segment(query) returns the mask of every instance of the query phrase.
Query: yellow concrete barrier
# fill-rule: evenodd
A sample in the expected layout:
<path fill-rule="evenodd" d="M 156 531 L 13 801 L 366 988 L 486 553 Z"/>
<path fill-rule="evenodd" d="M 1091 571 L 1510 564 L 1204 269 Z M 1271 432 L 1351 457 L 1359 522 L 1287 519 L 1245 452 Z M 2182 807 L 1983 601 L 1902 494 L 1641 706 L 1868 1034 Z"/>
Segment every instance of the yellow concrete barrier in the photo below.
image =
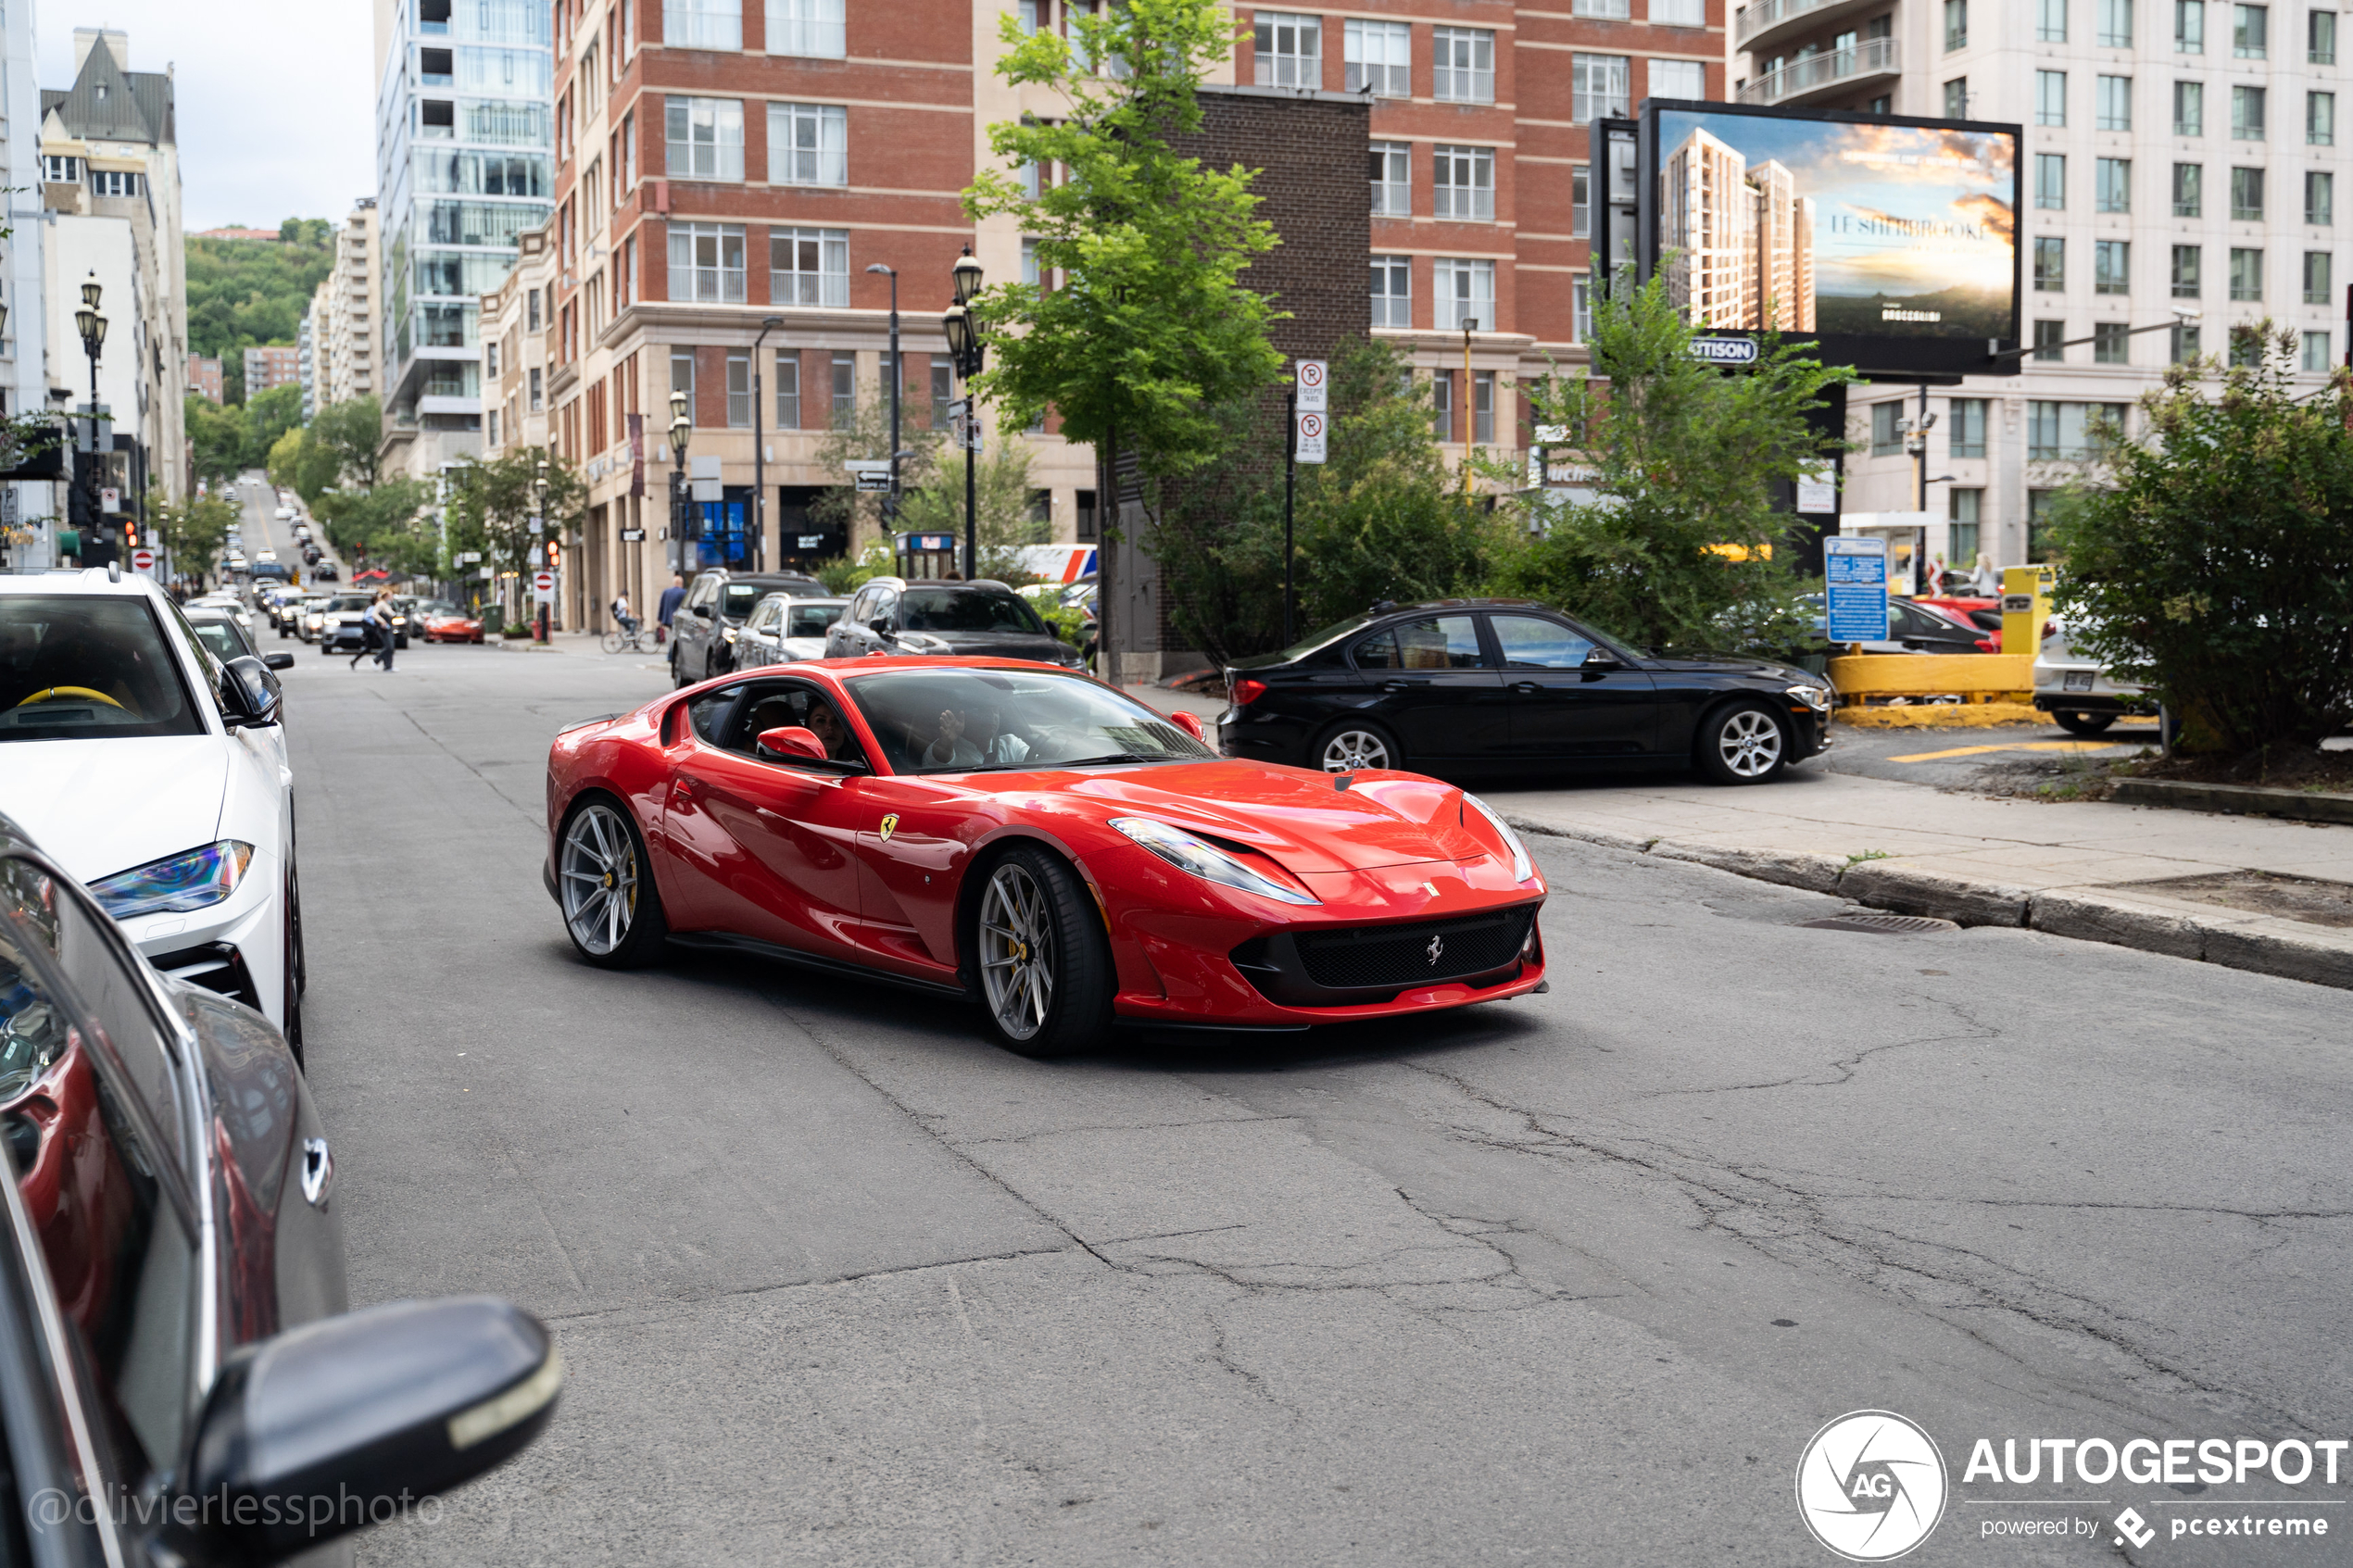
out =
<path fill-rule="evenodd" d="M 1831 658 L 1827 670 L 1843 703 L 1857 703 L 1868 697 L 1959 696 L 1966 701 L 2031 701 L 2033 684 L 2032 654 L 2001 654 L 1987 655 L 1867 654 Z"/>

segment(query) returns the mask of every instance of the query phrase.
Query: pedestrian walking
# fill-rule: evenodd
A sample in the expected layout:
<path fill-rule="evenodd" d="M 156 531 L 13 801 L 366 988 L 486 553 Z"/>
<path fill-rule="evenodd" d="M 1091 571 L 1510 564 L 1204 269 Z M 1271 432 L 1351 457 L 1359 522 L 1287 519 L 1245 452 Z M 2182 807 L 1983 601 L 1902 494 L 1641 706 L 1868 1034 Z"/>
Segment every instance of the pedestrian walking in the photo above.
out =
<path fill-rule="evenodd" d="M 374 626 L 380 644 L 379 661 L 385 673 L 393 671 L 396 647 L 392 597 L 389 589 L 380 589 L 367 614 L 368 621 Z"/>
<path fill-rule="evenodd" d="M 686 595 L 684 573 L 674 573 L 673 583 L 662 591 L 658 603 L 658 646 L 666 641 L 675 612 Z"/>
<path fill-rule="evenodd" d="M 374 606 L 371 605 L 368 610 L 363 612 L 360 624 L 361 646 L 350 658 L 346 668 L 355 669 L 359 660 L 376 652 L 379 633 Z M 327 640 L 326 633 L 321 633 L 322 643 Z"/>

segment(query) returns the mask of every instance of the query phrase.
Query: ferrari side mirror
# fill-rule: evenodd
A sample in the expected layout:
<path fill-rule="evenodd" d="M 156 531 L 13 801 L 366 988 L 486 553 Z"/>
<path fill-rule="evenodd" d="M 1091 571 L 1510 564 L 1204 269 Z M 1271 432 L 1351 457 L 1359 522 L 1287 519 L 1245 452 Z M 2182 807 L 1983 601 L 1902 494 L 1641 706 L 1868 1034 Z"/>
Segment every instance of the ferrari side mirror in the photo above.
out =
<path fill-rule="evenodd" d="M 1205 742 L 1206 737 L 1204 727 L 1199 716 L 1188 710 L 1179 709 L 1171 715 L 1172 721 L 1194 739 Z"/>
<path fill-rule="evenodd" d="M 828 759 L 826 748 L 812 730 L 799 726 L 782 726 L 762 732 L 757 738 L 758 746 L 782 757 L 795 757 L 820 761 Z"/>

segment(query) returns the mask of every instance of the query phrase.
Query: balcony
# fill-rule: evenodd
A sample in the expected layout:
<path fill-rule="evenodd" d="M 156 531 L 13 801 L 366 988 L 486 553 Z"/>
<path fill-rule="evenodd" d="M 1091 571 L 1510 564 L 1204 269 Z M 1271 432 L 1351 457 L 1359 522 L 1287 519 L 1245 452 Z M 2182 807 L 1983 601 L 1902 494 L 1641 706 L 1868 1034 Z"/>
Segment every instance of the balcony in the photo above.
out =
<path fill-rule="evenodd" d="M 1822 53 L 1795 60 L 1740 88 L 1738 102 L 1764 107 L 1819 105 L 1831 99 L 1857 94 L 1875 87 L 1892 88 L 1901 75 L 1901 52 L 1897 39 L 1887 37 L 1866 41 L 1852 48 Z"/>
<path fill-rule="evenodd" d="M 1879 4 L 1881 0 L 1753 0 L 1734 17 L 1734 46 L 1742 50 L 1767 52 L 1806 32 Z"/>

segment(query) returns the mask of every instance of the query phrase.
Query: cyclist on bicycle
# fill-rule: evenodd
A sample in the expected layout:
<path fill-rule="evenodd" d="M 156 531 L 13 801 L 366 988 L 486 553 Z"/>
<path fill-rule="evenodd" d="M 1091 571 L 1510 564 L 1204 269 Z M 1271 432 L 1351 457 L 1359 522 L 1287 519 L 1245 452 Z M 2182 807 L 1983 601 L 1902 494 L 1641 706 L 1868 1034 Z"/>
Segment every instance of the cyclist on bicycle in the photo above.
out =
<path fill-rule="evenodd" d="M 640 622 L 633 616 L 627 596 L 624 592 L 617 595 L 610 607 L 611 613 L 627 636 L 634 640 L 637 633 Z"/>

